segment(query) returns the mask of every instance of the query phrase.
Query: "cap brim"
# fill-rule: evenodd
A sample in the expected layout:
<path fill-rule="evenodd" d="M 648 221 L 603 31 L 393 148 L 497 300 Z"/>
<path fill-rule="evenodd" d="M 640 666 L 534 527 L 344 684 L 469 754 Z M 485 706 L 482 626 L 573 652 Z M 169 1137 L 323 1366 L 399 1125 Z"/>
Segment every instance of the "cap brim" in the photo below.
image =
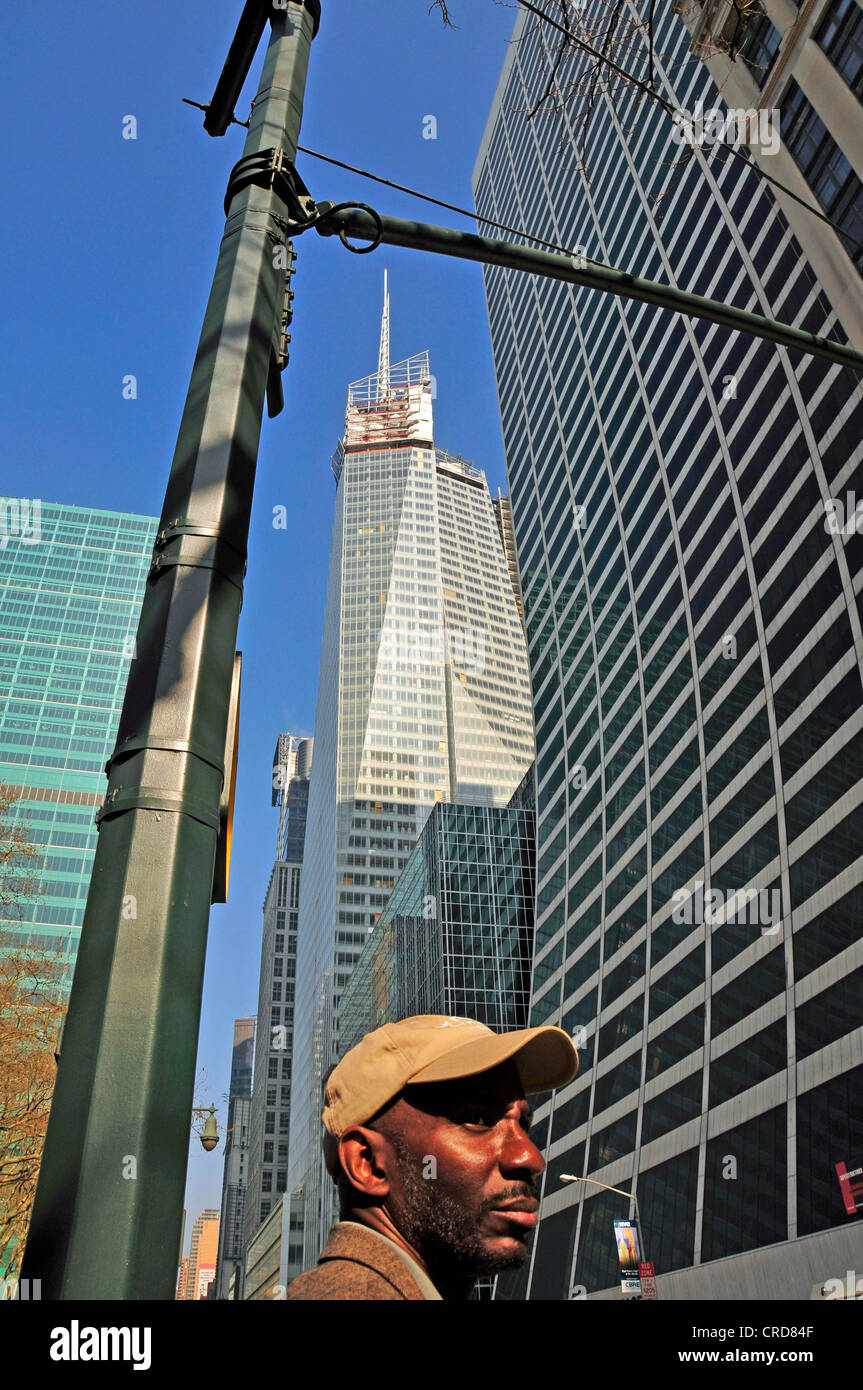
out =
<path fill-rule="evenodd" d="M 514 1060 L 526 1095 L 562 1087 L 575 1077 L 578 1069 L 578 1055 L 571 1038 L 563 1030 L 551 1024 L 502 1034 L 493 1034 L 473 1040 L 437 1059 L 410 1078 L 409 1085 L 451 1080 L 484 1072 L 508 1060 Z"/>

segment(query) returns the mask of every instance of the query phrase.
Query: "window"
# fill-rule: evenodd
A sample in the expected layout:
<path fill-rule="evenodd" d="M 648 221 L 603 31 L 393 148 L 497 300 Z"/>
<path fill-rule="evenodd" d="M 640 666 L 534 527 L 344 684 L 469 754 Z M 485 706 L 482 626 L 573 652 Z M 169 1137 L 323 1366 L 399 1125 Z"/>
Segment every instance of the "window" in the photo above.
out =
<path fill-rule="evenodd" d="M 750 70 L 759 88 L 763 87 L 781 43 L 781 36 L 759 4 L 754 7 L 737 55 Z"/>
<path fill-rule="evenodd" d="M 677 1128 L 701 1113 L 702 1085 L 702 1072 L 698 1071 L 678 1085 L 664 1092 L 643 1106 L 643 1114 L 641 1142 L 644 1146 L 657 1138 Z"/>
<path fill-rule="evenodd" d="M 711 1036 L 715 1037 L 732 1027 L 784 989 L 786 984 L 786 973 L 783 949 L 774 949 L 713 995 L 711 1013 Z"/>
<path fill-rule="evenodd" d="M 788 1056 L 785 1019 L 782 1019 L 710 1062 L 709 1104 L 711 1108 L 732 1098 L 786 1067 Z"/>
<path fill-rule="evenodd" d="M 782 1105 L 710 1140 L 707 1146 L 704 1197 L 704 1220 L 702 1236 L 702 1260 L 706 1262 L 787 1240 L 787 1134 L 786 1107 Z"/>
<path fill-rule="evenodd" d="M 783 141 L 828 216 L 843 229 L 842 243 L 859 272 L 863 275 L 863 184 L 797 83 L 792 80 L 781 109 L 781 133 Z"/>
<path fill-rule="evenodd" d="M 863 1066 L 858 1066 L 806 1092 L 797 1099 L 798 1234 L 803 1236 L 832 1227 L 847 1225 L 849 1220 L 835 1166 L 843 1162 L 849 1169 L 859 1165 L 848 1159 L 863 1152 L 863 1118 L 858 1099 L 863 1088 Z"/>
<path fill-rule="evenodd" d="M 796 1015 L 797 1057 L 801 1060 L 863 1025 L 863 966 L 803 1004 L 797 1006 Z"/>
<path fill-rule="evenodd" d="M 650 1080 L 704 1044 L 704 1006 L 703 1004 L 648 1043 L 646 1079 Z"/>
<path fill-rule="evenodd" d="M 848 84 L 855 96 L 863 101 L 863 9 L 856 0 L 833 0 L 826 13 L 823 21 L 815 35 L 815 40 Z"/>
<path fill-rule="evenodd" d="M 648 1240 L 649 1253 L 657 1269 L 668 1272 L 691 1265 L 693 1257 L 698 1167 L 698 1149 L 693 1149 L 658 1166 L 639 1173 L 638 1194 L 642 1222 L 645 1231 L 650 1233 Z"/>

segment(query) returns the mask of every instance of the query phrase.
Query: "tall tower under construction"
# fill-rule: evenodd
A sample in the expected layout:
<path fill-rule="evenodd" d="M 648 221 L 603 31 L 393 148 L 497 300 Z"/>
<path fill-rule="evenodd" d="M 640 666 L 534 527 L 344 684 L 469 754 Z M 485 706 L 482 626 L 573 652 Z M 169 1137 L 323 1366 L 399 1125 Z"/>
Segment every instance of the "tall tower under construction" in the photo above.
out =
<path fill-rule="evenodd" d="M 332 1188 L 320 1162 L 322 1079 L 339 1055 L 338 1011 L 341 993 L 435 802 L 504 805 L 520 782 L 534 755 L 531 691 L 525 638 L 489 488 L 481 468 L 434 445 L 432 380 L 427 352 L 390 365 L 389 295 L 386 290 L 377 372 L 349 386 L 344 433 L 332 462 L 337 491 L 316 715 L 315 763 L 311 774 L 304 868 L 300 897 L 288 1190 L 305 1196 L 307 1267 L 315 1262 L 328 1228 Z"/>

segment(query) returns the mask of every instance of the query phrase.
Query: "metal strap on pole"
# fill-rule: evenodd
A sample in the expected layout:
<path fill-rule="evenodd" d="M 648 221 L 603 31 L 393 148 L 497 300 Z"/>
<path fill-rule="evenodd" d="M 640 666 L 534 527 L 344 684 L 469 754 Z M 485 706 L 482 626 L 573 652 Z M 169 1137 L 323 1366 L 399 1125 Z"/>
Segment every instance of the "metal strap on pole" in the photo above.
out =
<path fill-rule="evenodd" d="M 190 522 L 177 522 L 159 532 L 154 547 L 154 556 L 148 576 L 151 581 L 174 566 L 181 566 L 214 570 L 242 592 L 247 560 L 246 554 L 226 539 L 217 528 L 203 526 Z M 205 548 L 196 547 L 194 541 L 202 539 L 216 543 Z M 176 553 L 166 553 L 167 546 L 177 546 Z"/>
<path fill-rule="evenodd" d="M 114 788 L 95 817 L 98 826 L 108 818 L 128 812 L 141 809 L 186 815 L 215 830 L 219 829 L 220 817 L 218 811 L 214 812 L 209 804 L 191 795 L 179 796 L 173 795 L 159 788 L 142 786 L 125 791 Z"/>
<path fill-rule="evenodd" d="M 105 771 L 108 775 L 112 767 L 121 760 L 137 752 L 149 750 L 185 753 L 196 758 L 214 768 L 224 777 L 224 758 L 214 759 L 198 741 L 174 740 L 161 737 L 157 739 L 139 738 L 130 738 L 123 741 L 115 750 L 105 765 Z"/>

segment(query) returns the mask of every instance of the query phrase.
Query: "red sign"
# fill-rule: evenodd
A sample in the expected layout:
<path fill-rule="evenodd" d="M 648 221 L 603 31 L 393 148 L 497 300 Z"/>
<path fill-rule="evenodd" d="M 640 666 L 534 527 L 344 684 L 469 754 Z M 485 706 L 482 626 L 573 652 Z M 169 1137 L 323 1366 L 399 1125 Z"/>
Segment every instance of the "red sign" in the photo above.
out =
<path fill-rule="evenodd" d="M 659 1296 L 655 1276 L 655 1271 L 652 1262 L 639 1262 L 638 1273 L 641 1286 L 641 1295 L 643 1300 L 658 1300 Z"/>
<path fill-rule="evenodd" d="M 845 1164 L 840 1162 L 835 1165 L 836 1170 L 845 1207 L 848 1214 L 853 1215 L 859 1211 L 863 1210 L 863 1167 L 848 1172 Z"/>

